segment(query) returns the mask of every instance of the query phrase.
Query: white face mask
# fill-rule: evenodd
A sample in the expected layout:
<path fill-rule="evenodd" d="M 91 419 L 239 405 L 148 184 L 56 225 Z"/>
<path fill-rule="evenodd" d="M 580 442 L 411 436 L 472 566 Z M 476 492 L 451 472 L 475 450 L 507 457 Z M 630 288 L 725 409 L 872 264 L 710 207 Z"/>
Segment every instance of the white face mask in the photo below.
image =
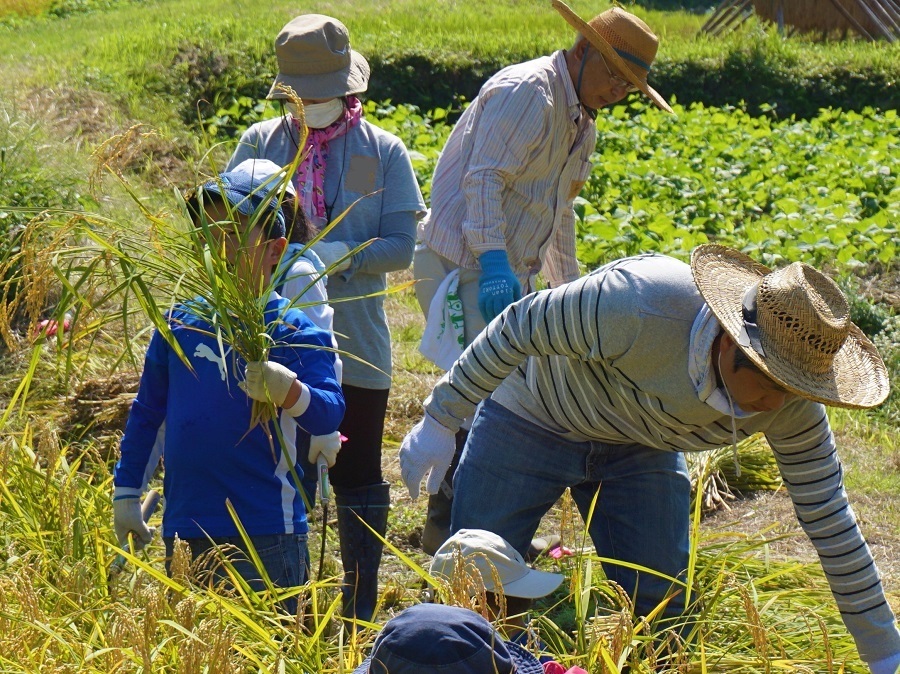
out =
<path fill-rule="evenodd" d="M 321 103 L 304 105 L 304 110 L 306 123 L 309 128 L 318 129 L 325 128 L 339 119 L 343 113 L 344 109 L 343 101 L 340 97 Z M 288 102 L 285 104 L 287 109 L 295 118 L 299 117 L 299 113 L 297 107 L 294 103 Z"/>

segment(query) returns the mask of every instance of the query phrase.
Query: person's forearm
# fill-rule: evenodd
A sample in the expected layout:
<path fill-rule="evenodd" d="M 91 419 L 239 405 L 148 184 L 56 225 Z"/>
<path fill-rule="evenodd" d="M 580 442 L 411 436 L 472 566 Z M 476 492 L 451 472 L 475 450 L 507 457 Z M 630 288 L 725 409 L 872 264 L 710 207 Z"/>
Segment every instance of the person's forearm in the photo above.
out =
<path fill-rule="evenodd" d="M 514 303 L 490 323 L 463 353 L 450 370 L 439 382 L 426 404 L 427 411 L 446 427 L 455 429 L 474 409 L 480 401 L 490 396 L 513 371 L 530 356 L 560 355 L 580 359 L 600 359 L 601 334 L 599 327 L 599 288 L 602 283 L 602 275 L 591 275 L 560 288 L 531 294 Z"/>
<path fill-rule="evenodd" d="M 415 241 L 416 215 L 414 211 L 403 211 L 383 215 L 379 224 L 378 237 L 352 258 L 350 268 L 342 274 L 348 277 L 355 273 L 382 274 L 406 269 L 411 265 Z M 365 242 L 362 241 L 344 241 L 350 251 Z"/>
<path fill-rule="evenodd" d="M 476 257 L 489 250 L 505 250 L 507 225 L 502 205 L 503 193 L 505 182 L 502 174 L 496 171 L 483 170 L 466 176 L 463 189 L 466 201 L 466 217 L 462 225 L 463 236 L 467 246 Z"/>
<path fill-rule="evenodd" d="M 309 387 L 310 397 L 309 404 L 304 413 L 295 417 L 299 426 L 312 435 L 326 435 L 337 430 L 343 418 L 345 407 L 344 397 L 340 387 L 333 380 L 331 385 L 322 385 L 315 387 Z"/>

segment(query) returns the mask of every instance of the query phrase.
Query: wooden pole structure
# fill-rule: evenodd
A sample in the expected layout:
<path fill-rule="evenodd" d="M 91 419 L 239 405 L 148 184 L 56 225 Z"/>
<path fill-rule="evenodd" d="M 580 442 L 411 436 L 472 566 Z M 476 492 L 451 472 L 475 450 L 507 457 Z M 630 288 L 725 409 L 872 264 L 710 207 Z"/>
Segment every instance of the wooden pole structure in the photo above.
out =
<path fill-rule="evenodd" d="M 777 29 L 779 36 L 784 37 L 784 9 L 783 0 L 778 0 L 776 11 Z"/>
<path fill-rule="evenodd" d="M 858 4 L 881 32 L 885 39 L 886 39 L 891 43 L 895 42 L 894 36 L 869 6 L 866 0 L 858 0 Z"/>
<path fill-rule="evenodd" d="M 882 4 L 886 7 L 895 19 L 895 20 L 900 25 L 900 4 L 895 0 L 882 0 Z"/>
<path fill-rule="evenodd" d="M 738 3 L 733 7 L 731 12 L 727 18 L 715 29 L 710 33 L 714 36 L 722 35 L 726 29 L 730 28 L 735 21 L 739 19 L 741 23 L 744 20 L 740 17 L 749 4 L 750 5 L 752 0 L 738 0 Z"/>
<path fill-rule="evenodd" d="M 739 0 L 724 0 L 716 9 L 708 20 L 704 24 L 701 28 L 701 32 L 711 32 L 712 28 L 720 22 L 727 10 L 731 8 Z"/>
<path fill-rule="evenodd" d="M 831 0 L 832 4 L 853 27 L 858 32 L 866 39 L 873 42 L 875 38 L 871 35 L 868 32 L 848 11 L 848 10 L 841 5 L 840 0 Z"/>
<path fill-rule="evenodd" d="M 888 10 L 883 3 L 883 0 L 872 0 L 873 5 L 877 8 L 885 24 L 891 31 L 893 35 L 900 37 L 900 26 L 893 16 Z"/>

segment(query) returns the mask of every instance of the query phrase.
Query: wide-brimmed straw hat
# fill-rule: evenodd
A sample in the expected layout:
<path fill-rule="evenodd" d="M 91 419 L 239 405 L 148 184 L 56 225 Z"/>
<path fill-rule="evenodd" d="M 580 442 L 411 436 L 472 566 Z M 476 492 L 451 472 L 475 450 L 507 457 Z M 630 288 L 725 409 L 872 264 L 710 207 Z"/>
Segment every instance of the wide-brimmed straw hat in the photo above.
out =
<path fill-rule="evenodd" d="M 267 97 L 271 99 L 283 99 L 288 97 L 278 86 L 291 87 L 301 99 L 329 99 L 364 92 L 367 88 L 370 71 L 369 64 L 363 56 L 350 48 L 349 33 L 345 25 L 336 19 L 321 14 L 309 14 L 296 17 L 283 27 L 274 42 L 279 71 Z"/>
<path fill-rule="evenodd" d="M 435 553 L 430 568 L 430 573 L 435 576 L 442 577 L 453 583 L 458 569 L 460 556 L 465 567 L 472 566 L 480 576 L 480 585 L 487 591 L 502 592 L 505 596 L 535 599 L 546 596 L 555 590 L 563 580 L 563 575 L 536 570 L 529 567 L 520 553 L 502 537 L 489 531 L 478 529 L 462 529 L 453 534 Z M 473 594 L 480 591 L 481 587 L 470 588 Z M 469 569 L 462 569 L 463 574 L 470 575 Z"/>
<path fill-rule="evenodd" d="M 585 38 L 600 52 L 604 59 L 650 99 L 660 108 L 670 113 L 674 111 L 660 94 L 648 85 L 647 78 L 656 55 L 659 41 L 657 37 L 641 19 L 617 7 L 607 10 L 593 18 L 590 22 L 586 22 L 561 0 L 552 0 L 552 6 Z"/>
<path fill-rule="evenodd" d="M 884 401 L 889 392 L 889 381 L 886 368 L 874 345 L 850 319 L 849 303 L 835 282 L 807 264 L 796 262 L 774 271 L 736 250 L 715 244 L 696 247 L 691 255 L 691 267 L 696 285 L 721 326 L 759 369 L 787 390 L 808 399 L 834 406 L 853 408 L 871 408 Z"/>
<path fill-rule="evenodd" d="M 436 604 L 419 604 L 406 609 L 388 621 L 376 639 L 370 656 L 355 670 L 353 674 L 543 674 L 543 667 L 536 657 L 517 644 L 504 640 L 485 618 L 468 609 Z"/>

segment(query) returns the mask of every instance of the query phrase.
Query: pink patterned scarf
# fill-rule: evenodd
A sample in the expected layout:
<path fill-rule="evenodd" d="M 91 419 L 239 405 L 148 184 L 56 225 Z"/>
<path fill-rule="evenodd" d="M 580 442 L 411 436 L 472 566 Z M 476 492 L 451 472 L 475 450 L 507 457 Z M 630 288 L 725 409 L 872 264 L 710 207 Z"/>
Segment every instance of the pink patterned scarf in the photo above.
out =
<path fill-rule="evenodd" d="M 306 155 L 298 166 L 296 178 L 296 184 L 304 211 L 318 228 L 327 223 L 328 217 L 324 193 L 324 178 L 326 165 L 328 158 L 328 142 L 345 134 L 353 127 L 359 124 L 362 116 L 362 105 L 356 96 L 348 96 L 343 116 L 329 126 L 322 129 L 309 129 L 306 145 Z M 294 120 L 295 126 L 299 127 L 298 121 Z"/>

